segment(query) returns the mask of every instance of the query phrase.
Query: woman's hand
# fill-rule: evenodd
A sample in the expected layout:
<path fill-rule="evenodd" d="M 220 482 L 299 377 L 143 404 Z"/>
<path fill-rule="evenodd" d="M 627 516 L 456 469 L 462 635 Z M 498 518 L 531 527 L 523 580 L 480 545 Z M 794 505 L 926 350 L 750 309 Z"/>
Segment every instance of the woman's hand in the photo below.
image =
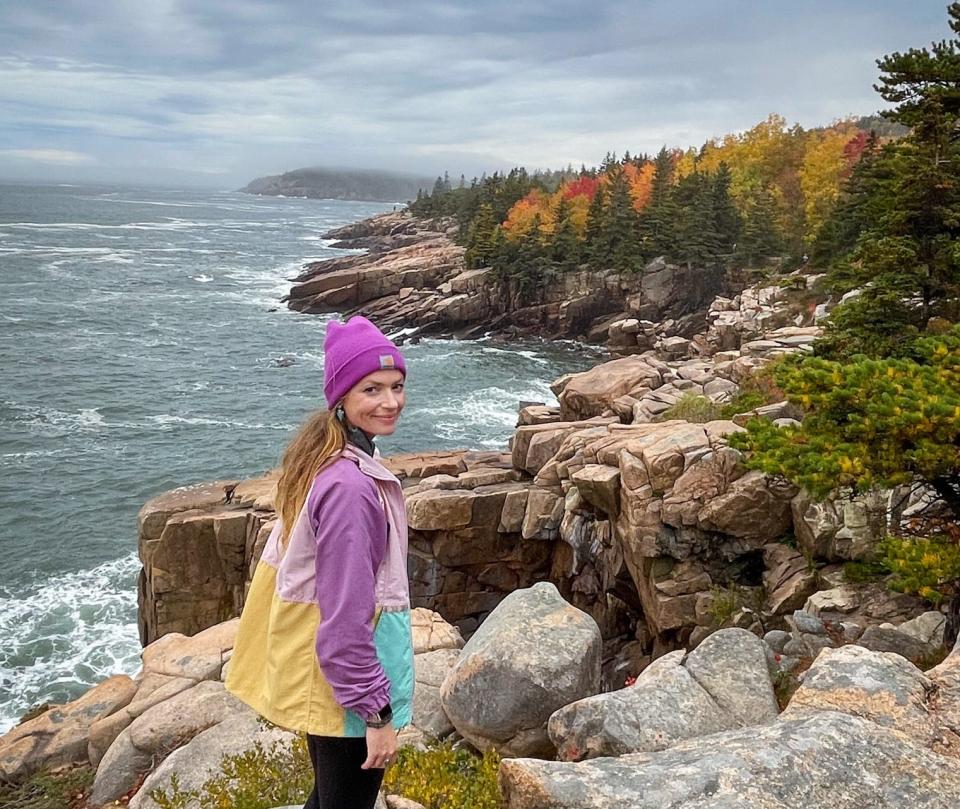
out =
<path fill-rule="evenodd" d="M 395 759 L 397 748 L 397 736 L 392 724 L 388 724 L 384 727 L 377 729 L 368 727 L 366 731 L 366 742 L 368 754 L 366 761 L 361 765 L 361 769 L 384 768 Z"/>

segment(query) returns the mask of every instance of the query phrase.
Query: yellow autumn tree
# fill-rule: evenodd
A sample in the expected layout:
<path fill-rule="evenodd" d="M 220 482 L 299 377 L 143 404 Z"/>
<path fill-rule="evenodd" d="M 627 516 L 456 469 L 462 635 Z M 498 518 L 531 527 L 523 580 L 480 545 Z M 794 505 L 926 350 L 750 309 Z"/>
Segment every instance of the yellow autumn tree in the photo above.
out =
<path fill-rule="evenodd" d="M 809 241 L 814 238 L 839 198 L 842 184 L 851 169 L 847 146 L 857 134 L 857 130 L 851 123 L 843 122 L 828 129 L 808 133 L 803 160 L 798 172 L 800 185 L 803 194 L 805 218 L 805 236 Z"/>

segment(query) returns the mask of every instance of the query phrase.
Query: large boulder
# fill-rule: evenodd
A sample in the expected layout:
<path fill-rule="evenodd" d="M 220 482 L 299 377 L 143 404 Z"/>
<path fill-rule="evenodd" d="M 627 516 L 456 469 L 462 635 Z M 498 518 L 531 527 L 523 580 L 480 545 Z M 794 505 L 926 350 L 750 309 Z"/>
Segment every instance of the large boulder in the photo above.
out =
<path fill-rule="evenodd" d="M 563 707 L 550 717 L 548 731 L 561 759 L 570 761 L 601 756 L 615 756 L 633 752 L 662 750 L 671 747 L 679 741 L 735 727 L 733 719 L 718 706 L 675 657 L 669 655 L 656 661 L 639 675 L 635 684 L 617 691 L 586 698 Z"/>
<path fill-rule="evenodd" d="M 626 357 L 598 365 L 585 372 L 573 375 L 565 380 L 564 386 L 558 395 L 563 420 L 570 421 L 598 416 L 611 409 L 615 399 L 627 395 L 637 399 L 645 392 L 658 388 L 662 383 L 661 369 L 640 357 Z"/>
<path fill-rule="evenodd" d="M 727 628 L 713 633 L 686 657 L 683 665 L 701 687 L 709 694 L 719 707 L 732 716 L 739 725 L 763 724 L 776 720 L 779 711 L 769 670 L 763 641 L 747 630 L 738 628 Z"/>
<path fill-rule="evenodd" d="M 143 668 L 137 679 L 135 694 L 128 704 L 100 719 L 91 726 L 88 738 L 87 752 L 91 764 L 97 767 L 107 750 L 125 728 L 144 712 L 205 680 L 220 681 L 234 643 L 239 619 L 231 619 L 190 637 L 175 633 L 168 634 L 147 646 L 142 652 Z"/>
<path fill-rule="evenodd" d="M 157 757 L 184 744 L 202 731 L 215 725 L 232 715 L 249 713 L 250 709 L 226 692 L 221 682 L 205 681 L 154 706 L 139 716 L 117 736 L 104 755 L 97 770 L 89 802 L 98 806 L 117 799 L 134 787 L 142 774 L 150 770 Z"/>
<path fill-rule="evenodd" d="M 848 645 L 833 649 L 826 649 L 821 652 L 804 676 L 802 684 L 794 694 L 783 714 L 784 718 L 807 715 L 811 712 L 838 711 L 867 719 L 881 727 L 909 734 L 925 745 L 931 744 L 939 733 L 928 706 L 928 695 L 934 690 L 931 681 L 910 662 L 895 653 L 872 651 L 856 645 Z"/>
<path fill-rule="evenodd" d="M 745 629 L 731 628 L 715 632 L 689 655 L 676 651 L 656 660 L 639 675 L 634 685 L 612 693 L 595 695 L 566 706 L 550 716 L 548 731 L 561 759 L 568 760 L 666 749 L 683 740 L 751 724 L 769 723 L 777 718 L 778 710 L 763 642 Z"/>
<path fill-rule="evenodd" d="M 443 708 L 440 696 L 440 689 L 444 680 L 460 656 L 460 650 L 445 648 L 414 655 L 416 685 L 414 690 L 413 725 L 427 737 L 442 738 L 455 730 Z"/>
<path fill-rule="evenodd" d="M 18 725 L 0 739 L 0 781 L 18 782 L 40 770 L 85 763 L 87 758 L 87 739 L 91 726 L 129 703 L 136 691 L 136 684 L 126 675 L 117 675 L 102 682 L 71 703 L 52 706 L 42 714 Z"/>
<path fill-rule="evenodd" d="M 556 709 L 597 692 L 600 684 L 601 634 L 593 618 L 565 602 L 553 584 L 544 582 L 510 594 L 499 604 L 464 646 L 461 656 L 441 686 L 442 707 L 459 733 L 481 749 L 495 747 L 506 755 L 550 754 L 553 749 L 546 732 L 547 720 Z"/>
<path fill-rule="evenodd" d="M 955 760 L 930 751 L 908 736 L 889 731 L 865 719 L 833 712 L 711 735 L 678 744 L 669 750 L 573 763 L 520 758 L 504 760 L 499 771 L 505 809 L 664 809 L 752 809 L 868 807 L 872 809 L 945 809 L 960 804 L 960 773 Z"/>
<path fill-rule="evenodd" d="M 901 631 L 895 628 L 873 626 L 867 628 L 858 640 L 859 645 L 871 650 L 897 654 L 918 665 L 923 662 L 928 653 L 928 646 L 914 636 Z"/>

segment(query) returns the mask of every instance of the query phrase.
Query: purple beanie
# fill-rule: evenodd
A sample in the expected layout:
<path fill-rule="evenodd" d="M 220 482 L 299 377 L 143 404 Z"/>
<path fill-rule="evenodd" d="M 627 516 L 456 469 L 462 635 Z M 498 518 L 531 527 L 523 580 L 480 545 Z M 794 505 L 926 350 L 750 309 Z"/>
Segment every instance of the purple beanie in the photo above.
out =
<path fill-rule="evenodd" d="M 345 323 L 330 321 L 327 325 L 324 346 L 324 392 L 328 407 L 332 408 L 353 386 L 367 375 L 382 370 L 398 370 L 406 376 L 405 362 L 397 347 L 372 322 L 361 316 L 354 316 Z"/>

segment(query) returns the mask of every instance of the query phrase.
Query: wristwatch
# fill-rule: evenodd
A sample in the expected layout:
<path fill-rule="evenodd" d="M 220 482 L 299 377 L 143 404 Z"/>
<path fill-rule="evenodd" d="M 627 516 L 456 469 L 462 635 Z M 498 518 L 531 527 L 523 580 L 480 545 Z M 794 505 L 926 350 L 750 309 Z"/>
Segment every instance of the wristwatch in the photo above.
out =
<path fill-rule="evenodd" d="M 389 702 L 378 711 L 367 718 L 365 723 L 368 728 L 379 729 L 386 727 L 391 722 L 393 715 L 392 708 Z"/>

